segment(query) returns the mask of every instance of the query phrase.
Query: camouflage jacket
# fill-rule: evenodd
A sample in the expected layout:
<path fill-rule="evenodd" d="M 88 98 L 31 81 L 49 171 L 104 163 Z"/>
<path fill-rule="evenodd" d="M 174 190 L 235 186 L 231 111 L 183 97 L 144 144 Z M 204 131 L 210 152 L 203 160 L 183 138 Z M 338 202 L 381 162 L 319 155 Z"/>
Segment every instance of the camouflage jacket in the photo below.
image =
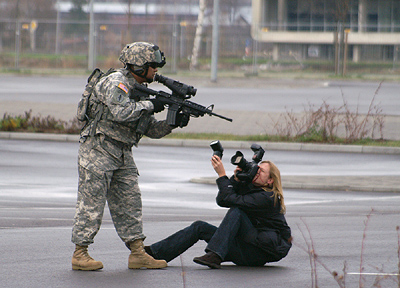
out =
<path fill-rule="evenodd" d="M 135 101 L 133 88 L 136 81 L 130 72 L 125 69 L 117 69 L 117 70 L 101 79 L 96 85 L 92 94 L 89 99 L 89 115 L 91 119 L 95 119 L 96 113 L 101 113 L 100 119 L 95 126 L 93 120 L 82 130 L 81 137 L 86 137 L 91 134 L 102 134 L 115 140 L 131 146 L 137 145 L 142 135 L 136 131 L 140 119 L 145 118 L 147 125 L 143 134 L 151 138 L 161 138 L 171 132 L 173 128 L 164 121 L 158 121 L 152 114 L 154 107 L 152 103 L 146 100 L 140 101 Z"/>

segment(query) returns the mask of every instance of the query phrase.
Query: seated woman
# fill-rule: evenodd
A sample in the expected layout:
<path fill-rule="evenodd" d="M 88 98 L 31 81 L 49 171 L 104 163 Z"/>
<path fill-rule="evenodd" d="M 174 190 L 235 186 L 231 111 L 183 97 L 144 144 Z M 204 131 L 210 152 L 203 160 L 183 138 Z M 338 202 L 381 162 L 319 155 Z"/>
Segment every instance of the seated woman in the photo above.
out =
<path fill-rule="evenodd" d="M 221 262 L 229 261 L 242 266 L 262 266 L 266 263 L 279 261 L 287 255 L 291 247 L 291 231 L 284 217 L 286 211 L 282 189 L 280 171 L 271 161 L 260 162 L 258 171 L 251 183 L 240 182 L 235 173 L 242 170 L 238 167 L 234 170 L 234 175 L 229 179 L 226 175 L 225 169 L 220 158 L 214 154 L 211 160 L 212 165 L 219 177 L 216 181 L 219 189 L 216 201 L 219 206 L 230 208 L 218 228 L 203 221 L 196 221 L 189 226 L 158 242 L 145 247 L 146 252 L 156 259 L 163 259 L 168 262 L 175 258 L 192 246 L 199 240 L 203 240 L 208 243 L 203 256 L 194 258 L 193 262 L 216 269 L 221 268 Z"/>

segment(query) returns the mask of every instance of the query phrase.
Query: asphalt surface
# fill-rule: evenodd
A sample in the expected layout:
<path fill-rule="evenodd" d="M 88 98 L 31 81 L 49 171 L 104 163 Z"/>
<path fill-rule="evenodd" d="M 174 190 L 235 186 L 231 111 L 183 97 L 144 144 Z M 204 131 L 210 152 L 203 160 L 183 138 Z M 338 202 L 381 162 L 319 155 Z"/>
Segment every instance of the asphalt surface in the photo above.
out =
<path fill-rule="evenodd" d="M 205 243 L 200 241 L 193 247 L 169 263 L 169 267 L 161 270 L 128 270 L 127 265 L 129 252 L 116 234 L 107 208 L 101 229 L 89 251 L 92 257 L 103 262 L 105 268 L 97 272 L 79 272 L 70 270 L 73 245 L 70 241 L 72 222 L 75 208 L 77 179 L 76 157 L 78 146 L 77 141 L 12 140 L 0 139 L 0 287 L 9 287 L 199 287 L 311 287 L 316 280 L 319 287 L 339 287 L 330 273 L 335 270 L 341 275 L 345 269 L 346 287 L 371 287 L 377 283 L 382 287 L 396 287 L 398 264 L 398 237 L 396 229 L 400 222 L 400 194 L 391 192 L 341 191 L 294 189 L 285 188 L 284 192 L 287 209 L 286 218 L 291 228 L 295 243 L 288 256 L 281 261 L 256 268 L 238 267 L 229 262 L 224 263 L 222 270 L 212 270 L 194 263 L 192 258 L 204 254 Z M 211 148 L 199 145 L 175 146 L 158 145 L 154 142 L 134 149 L 133 154 L 140 171 L 140 186 L 142 191 L 144 231 L 147 237 L 145 243 L 150 244 L 163 238 L 197 220 L 203 220 L 218 225 L 226 212 L 224 208 L 218 207 L 215 202 L 216 185 L 194 183 L 189 180 L 199 177 L 210 178 L 215 174 L 210 165 Z M 270 150 L 265 157 L 274 161 L 285 176 L 358 176 L 369 177 L 390 175 L 399 177 L 399 155 L 385 154 Z M 315 278 L 311 276 L 313 271 L 306 249 L 312 250 L 319 256 Z M 229 157 L 237 148 L 226 148 L 223 160 L 226 164 L 227 171 L 234 168 L 229 162 Z M 241 149 L 248 158 L 251 152 L 247 146 Z M 382 185 L 378 178 L 376 187 Z"/>
<path fill-rule="evenodd" d="M 399 160 L 400 148 L 333 145 L 318 145 L 287 143 L 260 143 L 268 152 L 309 153 L 309 167 L 320 167 L 325 155 L 334 163 L 332 167 L 346 170 L 340 173 L 315 171 L 302 173 L 302 163 L 295 163 L 293 172 L 283 174 L 283 184 L 288 207 L 287 218 L 295 239 L 295 245 L 284 260 L 257 268 L 238 267 L 230 263 L 224 263 L 222 270 L 211 270 L 193 263 L 192 258 L 203 254 L 204 243 L 199 243 L 180 257 L 172 261 L 167 269 L 134 271 L 127 269 L 128 252 L 116 235 L 109 214 L 106 210 L 102 228 L 96 238 L 96 243 L 90 247 L 90 255 L 104 262 L 105 268 L 99 272 L 89 273 L 71 271 L 70 263 L 73 247 L 69 241 L 76 194 L 76 150 L 78 135 L 65 135 L 0 132 L 0 141 L 17 141 L 19 146 L 3 151 L 10 157 L 1 167 L 2 180 L 0 184 L 0 254 L 0 287 L 243 287 L 311 287 L 314 281 L 318 287 L 339 287 L 329 272 L 336 271 L 341 275 L 346 270 L 346 287 L 369 287 L 377 283 L 384 287 L 396 287 L 398 279 L 398 236 L 396 229 L 400 222 L 400 196 L 396 192 L 400 192 Z M 138 153 L 142 177 L 146 243 L 157 241 L 199 219 L 218 225 L 226 210 L 216 208 L 214 176 L 191 173 L 185 169 L 194 149 L 209 149 L 209 141 L 187 140 L 143 139 L 140 146 L 147 147 Z M 12 112 L 31 107 L 45 115 L 48 110 L 67 118 L 75 112 L 76 104 L 19 99 L 15 102 L 1 98 L 1 109 Z M 234 130 L 243 133 L 255 130 L 254 119 L 261 116 L 262 112 L 223 108 L 220 112 L 235 119 Z M 190 121 L 188 130 L 194 132 L 206 129 L 231 130 L 230 122 L 208 117 Z M 396 139 L 400 122 L 398 115 L 387 115 L 391 117 L 388 133 Z M 225 149 L 249 150 L 250 142 L 223 142 Z M 317 271 L 311 267 L 306 249 L 314 250 L 318 257 Z M 154 181 L 151 173 L 162 173 L 170 161 L 180 161 L 172 169 Z M 152 159 L 159 149 L 168 149 L 171 159 Z M 294 81 L 292 87 L 319 85 L 319 81 Z M 43 93 L 60 90 L 54 82 L 50 81 Z M 291 84 L 286 81 L 257 84 L 273 87 Z M 66 83 L 65 89 L 71 93 L 82 92 L 73 85 Z M 369 161 L 382 156 L 387 163 Z M 165 191 L 158 192 L 154 185 L 163 185 Z M 189 181 L 181 181 L 181 175 L 190 175 Z M 238 81 L 226 84 L 236 86 L 245 83 Z M 32 147 L 23 148 L 30 140 L 34 143 Z M 46 175 L 50 181 L 41 181 Z M 369 167 L 370 162 L 377 167 Z M 179 159 L 182 152 L 185 158 Z M 188 79 L 182 82 L 192 83 Z"/>

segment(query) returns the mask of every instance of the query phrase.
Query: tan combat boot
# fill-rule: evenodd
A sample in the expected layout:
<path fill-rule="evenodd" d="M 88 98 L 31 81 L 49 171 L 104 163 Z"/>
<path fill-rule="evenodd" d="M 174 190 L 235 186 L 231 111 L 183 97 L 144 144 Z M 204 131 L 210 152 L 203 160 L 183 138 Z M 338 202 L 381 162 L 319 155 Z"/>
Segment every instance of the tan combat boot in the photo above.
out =
<path fill-rule="evenodd" d="M 131 269 L 138 269 L 143 268 L 154 269 L 158 269 L 167 267 L 167 262 L 164 260 L 156 260 L 145 252 L 143 244 L 143 240 L 139 239 L 129 243 L 129 246 L 131 250 L 131 254 L 129 255 L 128 264 L 128 268 Z"/>
<path fill-rule="evenodd" d="M 76 245 L 76 248 L 73 254 L 72 261 L 72 269 L 74 270 L 78 270 L 91 271 L 98 270 L 103 268 L 103 264 L 99 261 L 95 261 L 92 257 L 90 257 L 87 250 L 88 246 L 82 246 Z"/>

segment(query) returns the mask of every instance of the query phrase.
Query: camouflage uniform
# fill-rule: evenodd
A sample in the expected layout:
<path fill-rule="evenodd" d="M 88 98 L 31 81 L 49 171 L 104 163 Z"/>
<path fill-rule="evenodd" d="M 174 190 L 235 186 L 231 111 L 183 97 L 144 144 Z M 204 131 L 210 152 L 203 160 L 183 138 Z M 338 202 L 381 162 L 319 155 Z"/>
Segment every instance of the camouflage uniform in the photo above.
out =
<path fill-rule="evenodd" d="M 170 133 L 173 128 L 164 121 L 157 121 L 152 114 L 154 107 L 150 101 L 135 101 L 130 99 L 135 79 L 127 69 L 119 69 L 103 78 L 96 85 L 90 98 L 88 111 L 90 118 L 94 118 L 96 113 L 101 113 L 97 125 L 92 119 L 81 133 L 81 142 L 79 150 L 78 165 L 79 178 L 78 195 L 72 237 L 72 242 L 78 245 L 85 246 L 91 244 L 101 225 L 105 205 L 107 201 L 115 228 L 120 238 L 126 243 L 139 239 L 144 239 L 142 228 L 142 211 L 141 194 L 138 184 L 138 171 L 132 156 L 132 146 L 137 145 L 142 135 L 136 131 L 139 119 L 145 118 L 147 124 L 142 134 L 152 138 L 160 138 Z"/>

